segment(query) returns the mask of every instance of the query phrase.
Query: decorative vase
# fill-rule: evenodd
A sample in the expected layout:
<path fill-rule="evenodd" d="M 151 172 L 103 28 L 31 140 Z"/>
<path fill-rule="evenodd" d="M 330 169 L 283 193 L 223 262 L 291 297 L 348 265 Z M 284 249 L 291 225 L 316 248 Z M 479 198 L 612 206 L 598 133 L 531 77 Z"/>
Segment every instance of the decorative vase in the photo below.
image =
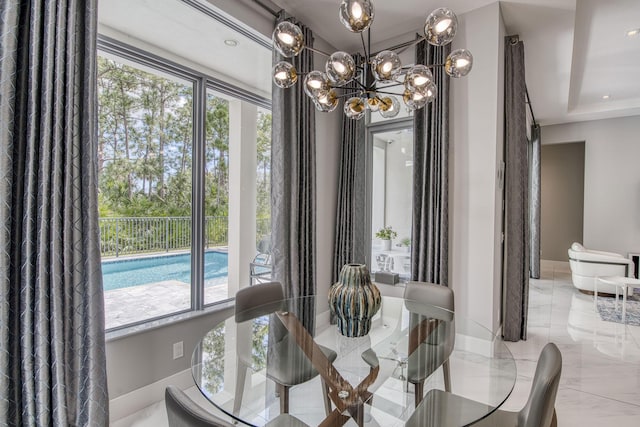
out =
<path fill-rule="evenodd" d="M 332 312 L 337 317 L 337 325 L 340 333 L 347 337 L 359 337 L 367 335 L 371 327 L 371 320 L 380 308 L 381 302 L 381 294 L 377 287 L 372 283 L 368 269 L 365 264 L 345 264 L 341 270 L 338 282 L 332 285 L 329 292 L 329 305 Z"/>
<path fill-rule="evenodd" d="M 383 249 L 384 251 L 388 251 L 391 250 L 391 239 L 384 239 L 382 240 L 383 244 Z"/>

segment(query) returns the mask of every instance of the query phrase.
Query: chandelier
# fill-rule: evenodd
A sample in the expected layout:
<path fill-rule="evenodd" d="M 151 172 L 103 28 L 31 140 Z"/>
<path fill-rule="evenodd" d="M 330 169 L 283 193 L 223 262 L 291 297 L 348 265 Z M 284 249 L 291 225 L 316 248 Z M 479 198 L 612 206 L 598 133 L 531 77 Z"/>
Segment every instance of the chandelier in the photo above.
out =
<path fill-rule="evenodd" d="M 340 21 L 349 31 L 360 34 L 364 51 L 364 62 L 360 66 L 349 53 L 338 51 L 330 54 L 305 46 L 301 29 L 291 22 L 283 21 L 276 26 L 272 36 L 273 45 L 282 56 L 289 58 L 299 55 L 305 48 L 324 55 L 328 57 L 324 72 L 318 71 L 299 73 L 291 63 L 284 61 L 278 62 L 273 69 L 273 81 L 279 88 L 289 88 L 297 82 L 299 76 L 304 76 L 303 84 L 305 93 L 313 100 L 318 111 L 327 112 L 335 110 L 340 98 L 345 98 L 344 112 L 348 118 L 360 119 L 368 108 L 372 113 L 377 111 L 385 118 L 393 118 L 400 112 L 400 104 L 396 97 L 397 93 L 384 90 L 397 86 L 404 86 L 402 97 L 407 109 L 411 111 L 421 108 L 436 98 L 437 90 L 431 69 L 442 66 L 449 76 L 456 78 L 467 75 L 472 68 L 473 58 L 469 50 L 457 49 L 448 55 L 444 64 L 402 66 L 398 54 L 390 49 L 371 55 L 370 36 L 366 45 L 363 32 L 369 29 L 374 19 L 374 7 L 371 0 L 342 0 L 339 11 Z M 424 24 L 424 37 L 417 40 L 414 44 L 424 40 L 435 46 L 443 46 L 452 42 L 457 29 L 457 16 L 448 8 L 439 8 L 429 14 Z"/>

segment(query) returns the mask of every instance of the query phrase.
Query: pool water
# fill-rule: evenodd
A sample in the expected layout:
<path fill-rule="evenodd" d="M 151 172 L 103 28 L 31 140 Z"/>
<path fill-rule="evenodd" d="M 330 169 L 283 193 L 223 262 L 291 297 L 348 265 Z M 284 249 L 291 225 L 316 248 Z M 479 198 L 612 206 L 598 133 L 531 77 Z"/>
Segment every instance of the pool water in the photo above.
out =
<path fill-rule="evenodd" d="M 191 280 L 191 254 L 182 254 L 180 255 L 172 255 L 102 262 L 103 287 L 105 291 L 171 280 L 175 280 L 189 284 Z M 205 253 L 204 280 L 208 280 L 228 276 L 228 256 L 225 252 L 209 251 Z"/>

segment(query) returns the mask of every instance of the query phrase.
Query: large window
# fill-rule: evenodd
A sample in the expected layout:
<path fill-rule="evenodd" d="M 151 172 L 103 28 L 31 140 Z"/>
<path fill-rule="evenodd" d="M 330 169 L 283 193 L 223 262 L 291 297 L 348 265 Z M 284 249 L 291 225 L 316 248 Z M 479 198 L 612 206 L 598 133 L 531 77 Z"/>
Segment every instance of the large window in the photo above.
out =
<path fill-rule="evenodd" d="M 191 206 L 193 86 L 190 82 L 156 72 L 149 72 L 100 55 L 98 63 L 99 131 L 98 165 L 99 169 L 99 202 L 101 245 L 103 260 L 103 284 L 105 293 L 106 327 L 112 328 L 189 309 L 191 305 Z"/>
<path fill-rule="evenodd" d="M 251 239 L 254 243 L 269 234 L 270 215 L 269 188 L 270 113 L 267 100 L 179 65 L 109 41 L 99 53 L 98 72 L 99 118 L 99 213 L 106 319 L 106 329 L 114 329 L 192 310 L 202 309 L 207 305 L 228 299 L 249 280 L 229 276 L 230 258 L 243 259 L 243 250 L 250 257 L 254 256 L 255 244 L 242 248 L 241 239 L 232 239 L 234 220 L 229 218 L 234 199 L 236 212 L 250 209 L 256 216 L 256 228 Z M 249 169 L 256 196 L 248 200 L 232 195 L 233 188 L 247 188 L 244 182 L 234 187 L 232 167 L 246 168 L 241 156 L 249 156 L 255 166 Z M 244 269 L 248 279 L 249 264 L 238 262 L 236 270 Z M 251 137 L 241 130 L 248 126 L 255 130 Z M 236 177 L 248 172 L 236 168 Z"/>

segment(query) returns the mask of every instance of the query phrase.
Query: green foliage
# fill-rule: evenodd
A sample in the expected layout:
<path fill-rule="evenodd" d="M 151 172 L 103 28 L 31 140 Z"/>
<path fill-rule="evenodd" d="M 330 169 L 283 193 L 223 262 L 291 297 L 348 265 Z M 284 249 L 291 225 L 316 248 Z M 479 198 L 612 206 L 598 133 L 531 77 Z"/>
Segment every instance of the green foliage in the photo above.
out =
<path fill-rule="evenodd" d="M 393 231 L 391 226 L 385 226 L 376 232 L 375 236 L 379 239 L 386 240 L 390 240 L 396 237 L 397 237 L 397 232 Z"/>
<path fill-rule="evenodd" d="M 98 57 L 99 133 L 98 161 L 99 173 L 99 212 L 101 218 L 116 217 L 191 217 L 193 140 L 193 88 L 191 84 L 144 71 L 104 57 Z M 204 209 L 206 217 L 228 217 L 229 201 L 229 101 L 208 92 L 206 99 L 205 134 L 205 192 Z M 270 217 L 270 171 L 271 115 L 269 111 L 260 110 L 257 119 L 257 214 L 259 218 Z M 206 228 L 206 241 L 227 244 L 227 223 Z M 269 232 L 261 221 L 258 232 L 265 236 Z M 119 240 L 130 238 L 132 247 L 137 237 L 118 235 Z M 143 230 L 137 230 L 136 234 L 143 234 Z M 105 240 L 102 246 L 110 246 Z M 103 231 L 105 236 L 111 232 Z"/>

